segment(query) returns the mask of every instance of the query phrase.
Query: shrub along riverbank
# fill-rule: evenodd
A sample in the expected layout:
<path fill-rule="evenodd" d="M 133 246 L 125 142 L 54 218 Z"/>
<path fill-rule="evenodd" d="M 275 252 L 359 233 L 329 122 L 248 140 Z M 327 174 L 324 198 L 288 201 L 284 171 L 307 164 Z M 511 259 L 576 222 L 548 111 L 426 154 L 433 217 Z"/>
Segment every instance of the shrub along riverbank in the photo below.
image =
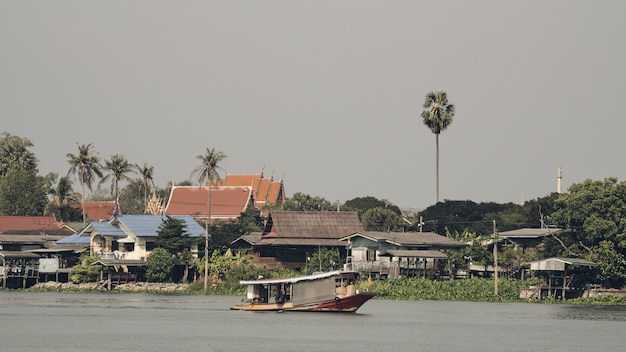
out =
<path fill-rule="evenodd" d="M 364 279 L 357 281 L 357 288 L 362 291 L 368 290 L 377 294 L 375 299 L 402 300 L 434 300 L 488 302 L 534 302 L 550 304 L 560 303 L 573 304 L 616 305 L 626 305 L 626 296 L 606 296 L 591 298 L 582 298 L 563 300 L 556 298 L 550 298 L 539 301 L 535 300 L 523 300 L 519 298 L 521 290 L 537 283 L 536 279 L 523 280 L 500 279 L 498 286 L 499 295 L 494 295 L 494 283 L 492 279 L 475 278 L 458 280 L 437 281 L 421 278 L 404 279 L 368 280 Z M 208 292 L 204 292 L 202 283 L 181 284 L 165 283 L 136 283 L 117 286 L 111 293 L 131 293 L 180 294 L 244 296 L 247 290 L 237 282 L 228 282 L 224 281 L 212 284 Z M 41 283 L 25 291 L 82 292 L 107 292 L 102 286 L 95 283 L 84 284 L 58 283 Z"/>

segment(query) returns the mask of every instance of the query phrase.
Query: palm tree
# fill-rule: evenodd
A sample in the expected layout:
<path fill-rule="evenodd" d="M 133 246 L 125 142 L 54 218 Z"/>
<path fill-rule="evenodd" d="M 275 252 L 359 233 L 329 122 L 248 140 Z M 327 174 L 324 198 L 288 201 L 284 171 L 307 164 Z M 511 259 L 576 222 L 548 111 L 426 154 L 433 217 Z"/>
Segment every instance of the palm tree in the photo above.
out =
<path fill-rule="evenodd" d="M 102 172 L 100 162 L 100 158 L 97 153 L 91 150 L 92 144 L 84 145 L 86 144 L 80 145 L 77 144 L 79 151 L 77 155 L 69 153 L 67 154 L 68 162 L 71 166 L 68 172 L 67 176 L 77 174 L 82 187 L 82 194 L 81 199 L 82 203 L 83 225 L 86 225 L 85 200 L 85 187 L 86 185 L 91 192 L 93 182 L 95 181 L 95 177 L 102 177 Z"/>
<path fill-rule="evenodd" d="M 72 205 L 78 203 L 78 198 L 72 187 L 72 181 L 66 176 L 60 178 L 56 187 L 50 189 L 49 194 L 52 195 L 53 199 L 46 208 L 46 215 L 55 215 L 56 212 L 62 221 L 70 221 L 70 213 L 73 208 Z M 57 174 L 54 174 L 56 179 Z"/>
<path fill-rule="evenodd" d="M 143 183 L 142 185 L 144 192 L 144 213 L 147 212 L 148 195 L 149 191 L 149 186 L 151 183 L 154 189 L 155 187 L 154 181 L 153 179 L 154 167 L 148 165 L 145 161 L 142 167 L 141 165 L 135 164 L 135 168 L 139 175 L 141 175 Z"/>
<path fill-rule="evenodd" d="M 451 124 L 455 113 L 455 109 L 454 105 L 449 103 L 446 92 L 440 91 L 431 92 L 426 95 L 424 104 L 423 105 L 424 110 L 421 115 L 424 123 L 436 136 L 436 202 L 439 202 L 439 134 Z"/>
<path fill-rule="evenodd" d="M 208 252 L 209 242 L 208 225 L 211 215 L 211 209 L 210 205 L 211 201 L 211 186 L 221 179 L 218 172 L 221 168 L 217 164 L 227 157 L 223 152 L 207 148 L 204 155 L 197 155 L 196 158 L 201 160 L 201 164 L 194 169 L 191 175 L 192 180 L 196 175 L 200 186 L 204 183 L 208 184 L 208 193 L 207 208 L 208 210 L 207 219 L 205 223 L 205 254 L 204 281 L 204 290 L 208 290 Z"/>
<path fill-rule="evenodd" d="M 128 163 L 124 156 L 117 154 L 111 156 L 111 159 L 105 161 L 104 169 L 110 172 L 100 180 L 99 185 L 111 179 L 112 180 L 111 187 L 111 194 L 113 194 L 115 199 L 114 215 L 120 214 L 119 199 L 119 182 L 130 180 L 130 179 L 126 174 L 135 172 L 133 165 Z"/>

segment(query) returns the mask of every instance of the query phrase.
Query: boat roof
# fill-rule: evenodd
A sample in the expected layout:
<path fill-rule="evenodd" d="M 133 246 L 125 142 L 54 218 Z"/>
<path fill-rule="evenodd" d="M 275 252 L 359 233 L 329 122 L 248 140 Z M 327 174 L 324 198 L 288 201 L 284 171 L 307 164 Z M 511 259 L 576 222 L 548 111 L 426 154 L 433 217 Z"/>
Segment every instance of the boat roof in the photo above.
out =
<path fill-rule="evenodd" d="M 246 285 L 261 285 L 270 284 L 291 283 L 295 283 L 303 281 L 312 281 L 332 277 L 344 274 L 358 274 L 354 271 L 348 271 L 338 270 L 336 271 L 326 272 L 303 276 L 290 278 L 276 279 L 243 280 L 239 284 Z"/>

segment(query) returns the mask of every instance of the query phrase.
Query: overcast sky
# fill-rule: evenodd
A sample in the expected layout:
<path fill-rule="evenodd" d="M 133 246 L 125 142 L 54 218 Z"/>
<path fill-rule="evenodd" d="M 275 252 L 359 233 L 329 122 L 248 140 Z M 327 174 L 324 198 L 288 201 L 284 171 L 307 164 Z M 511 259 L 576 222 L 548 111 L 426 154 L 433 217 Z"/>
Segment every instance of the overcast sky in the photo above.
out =
<path fill-rule="evenodd" d="M 557 167 L 563 167 L 563 188 L 586 179 L 626 178 L 625 146 L 626 120 L 621 104 L 626 98 L 626 1 L 463 1 L 161 1 L 145 1 L 0 1 L 0 131 L 31 139 L 41 172 L 68 173 L 67 153 L 77 154 L 77 144 L 91 144 L 103 159 L 120 153 L 133 163 L 154 165 L 157 186 L 189 179 L 191 171 L 200 163 L 195 157 L 211 147 L 228 155 L 221 166 L 232 174 L 263 174 L 284 180 L 287 196 L 300 191 L 332 202 L 367 196 L 386 199 L 402 208 L 422 209 L 435 203 L 435 136 L 421 121 L 425 93 L 443 89 L 457 109 L 453 123 L 440 136 L 440 199 L 503 203 L 534 199 L 557 191 Z"/>

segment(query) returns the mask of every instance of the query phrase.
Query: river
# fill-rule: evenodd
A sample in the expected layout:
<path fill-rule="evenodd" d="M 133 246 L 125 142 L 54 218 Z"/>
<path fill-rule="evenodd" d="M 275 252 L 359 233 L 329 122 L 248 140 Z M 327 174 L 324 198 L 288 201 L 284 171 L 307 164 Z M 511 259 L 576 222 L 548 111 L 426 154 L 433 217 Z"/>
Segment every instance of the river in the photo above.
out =
<path fill-rule="evenodd" d="M 259 313 L 228 310 L 241 297 L 128 294 L 40 293 L 16 291 L 0 291 L 0 351 L 90 352 L 95 351 L 273 351 L 481 351 L 622 351 L 626 342 L 626 306 L 587 306 L 554 304 L 450 302 L 440 301 L 400 301 L 370 300 L 355 314 L 331 313 Z"/>

